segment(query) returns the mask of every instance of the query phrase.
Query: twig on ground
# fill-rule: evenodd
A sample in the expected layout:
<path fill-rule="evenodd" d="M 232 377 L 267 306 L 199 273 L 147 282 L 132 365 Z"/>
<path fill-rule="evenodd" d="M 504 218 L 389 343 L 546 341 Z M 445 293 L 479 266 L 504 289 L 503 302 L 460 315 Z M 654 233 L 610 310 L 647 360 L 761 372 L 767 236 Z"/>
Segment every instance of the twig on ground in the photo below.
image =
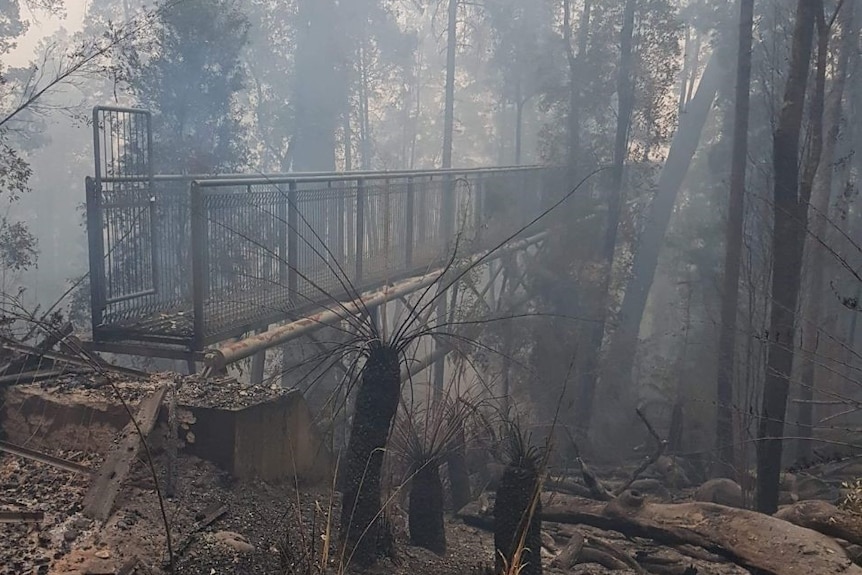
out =
<path fill-rule="evenodd" d="M 614 492 L 614 496 L 618 496 L 630 487 L 648 467 L 656 462 L 665 452 L 668 443 L 666 440 L 662 440 L 639 407 L 636 412 L 646 427 L 651 436 L 657 441 L 657 449 L 650 458 L 644 460 L 632 474 L 629 480 Z"/>

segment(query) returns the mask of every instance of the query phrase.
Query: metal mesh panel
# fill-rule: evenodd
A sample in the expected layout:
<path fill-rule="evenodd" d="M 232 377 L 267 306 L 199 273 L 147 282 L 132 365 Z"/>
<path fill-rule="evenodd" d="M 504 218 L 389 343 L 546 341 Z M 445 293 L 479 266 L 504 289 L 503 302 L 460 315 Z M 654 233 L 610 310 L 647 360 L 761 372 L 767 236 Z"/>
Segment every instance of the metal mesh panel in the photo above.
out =
<path fill-rule="evenodd" d="M 403 180 L 384 180 L 371 183 L 366 186 L 364 217 L 365 240 L 364 245 L 363 283 L 367 284 L 390 280 L 406 272 L 407 210 L 407 199 L 408 183 Z"/>
<path fill-rule="evenodd" d="M 204 235 L 202 254 L 194 254 L 204 260 L 202 321 L 206 338 L 229 334 L 264 323 L 270 317 L 282 317 L 293 308 L 287 281 L 286 209 L 287 199 L 286 194 L 273 186 L 239 186 L 206 191 L 201 198 Z"/>
<path fill-rule="evenodd" d="M 317 302 L 330 302 L 334 298 L 344 297 L 346 289 L 355 282 L 355 242 L 357 185 L 350 182 L 331 182 L 327 184 L 298 184 L 296 206 L 298 211 L 296 232 L 297 252 L 297 300 L 299 305 L 304 307 Z"/>
<path fill-rule="evenodd" d="M 414 181 L 414 208 L 413 219 L 414 225 L 413 268 L 421 268 L 425 264 L 441 259 L 444 246 L 441 240 L 441 224 L 442 202 L 445 183 L 442 178 L 423 177 Z"/>
<path fill-rule="evenodd" d="M 181 182 L 159 183 L 149 190 L 146 184 L 138 182 L 105 183 L 101 189 L 102 240 L 104 249 L 102 285 L 104 292 L 103 324 L 114 324 L 135 321 L 144 332 L 180 335 L 191 333 L 189 298 L 190 294 L 189 207 L 187 186 Z"/>

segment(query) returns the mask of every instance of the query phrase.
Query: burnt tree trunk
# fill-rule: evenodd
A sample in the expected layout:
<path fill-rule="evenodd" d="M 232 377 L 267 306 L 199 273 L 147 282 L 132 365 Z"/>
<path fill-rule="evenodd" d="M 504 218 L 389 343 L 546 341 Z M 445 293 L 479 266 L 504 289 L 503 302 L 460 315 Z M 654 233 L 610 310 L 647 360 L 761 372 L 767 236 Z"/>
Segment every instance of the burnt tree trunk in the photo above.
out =
<path fill-rule="evenodd" d="M 822 12 L 822 2 L 817 0 L 798 0 L 789 72 L 778 122 L 773 138 L 774 193 L 774 219 L 772 245 L 773 253 L 770 322 L 765 383 L 763 391 L 761 416 L 758 427 L 756 505 L 759 511 L 771 514 L 777 510 L 784 429 L 789 378 L 791 374 L 794 353 L 795 317 L 799 287 L 803 236 L 800 224 L 805 225 L 808 204 L 800 204 L 799 154 L 801 129 L 814 33 L 814 26 L 818 10 Z"/>
<path fill-rule="evenodd" d="M 454 97 L 457 39 L 457 18 L 458 0 L 449 0 L 448 5 L 446 72 L 444 112 L 442 163 L 442 168 L 447 169 L 452 167 L 453 134 L 454 130 Z"/>
<path fill-rule="evenodd" d="M 513 463 L 507 466 L 501 478 L 496 494 L 494 509 L 494 530 L 495 552 L 497 573 L 503 572 L 504 567 L 509 567 L 508 572 L 516 572 L 520 575 L 542 575 L 541 554 L 541 500 L 536 492 L 538 488 L 539 476 L 535 467 L 528 465 L 518 465 Z M 524 540 L 520 556 L 520 569 L 516 566 L 512 568 L 516 553 Z M 535 507 L 531 509 L 535 500 Z"/>
<path fill-rule="evenodd" d="M 626 0 L 620 40 L 620 57 L 617 81 L 618 109 L 613 161 L 607 206 L 607 216 L 600 258 L 604 269 L 600 291 L 599 311 L 602 320 L 591 325 L 587 342 L 586 359 L 578 387 L 578 398 L 575 407 L 575 424 L 581 435 L 587 434 L 593 409 L 598 372 L 597 367 L 601 350 L 607 316 L 607 299 L 611 281 L 623 200 L 623 184 L 625 161 L 628 151 L 629 135 L 634 104 L 634 71 L 633 38 L 637 0 Z"/>
<path fill-rule="evenodd" d="M 688 102 L 686 111 L 681 117 L 660 176 L 655 197 L 650 207 L 646 225 L 641 235 L 632 264 L 630 278 L 626 284 L 617 326 L 612 335 L 602 366 L 602 387 L 615 402 L 621 399 L 621 388 L 628 385 L 635 357 L 640 325 L 655 275 L 659 256 L 677 197 L 693 157 L 699 145 L 703 128 L 708 118 L 723 76 L 721 57 L 714 52 L 710 57 L 693 98 Z"/>
<path fill-rule="evenodd" d="M 754 0 L 742 0 L 740 10 L 732 159 L 729 203 L 725 241 L 725 264 L 721 308 L 721 319 L 717 384 L 716 444 L 721 475 L 732 476 L 734 461 L 733 404 L 733 391 L 740 268 L 742 253 L 745 185 L 747 161 L 749 111 L 752 58 L 752 39 Z"/>
<path fill-rule="evenodd" d="M 802 330 L 802 348 L 805 355 L 802 360 L 799 423 L 799 440 L 797 444 L 796 455 L 798 460 L 809 460 L 812 453 L 813 397 L 816 385 L 815 376 L 815 356 L 819 354 L 819 338 L 823 313 L 822 301 L 824 284 L 824 261 L 829 255 L 818 242 L 827 240 L 829 205 L 832 191 L 833 169 L 842 118 L 842 102 L 848 67 L 849 53 L 853 49 L 855 38 L 851 30 L 855 6 L 852 1 L 843 6 L 840 19 L 841 39 L 838 57 L 833 79 L 833 84 L 825 109 L 824 127 L 826 131 L 821 160 L 822 167 L 818 170 L 815 178 L 811 201 L 814 211 L 809 214 L 810 235 L 806 237 L 804 252 L 805 285 L 804 292 L 807 302 L 802 308 L 803 319 Z M 826 52 L 824 48 L 822 58 L 818 53 L 818 82 L 822 69 L 825 78 L 825 60 Z M 819 39 L 819 51 L 828 36 Z"/>
<path fill-rule="evenodd" d="M 451 492 L 453 508 L 456 512 L 469 503 L 472 498 L 469 474 L 466 458 L 466 440 L 462 423 L 455 423 L 459 426 L 456 432 L 456 439 L 452 449 L 446 459 L 449 481 L 451 488 Z"/>
<path fill-rule="evenodd" d="M 347 549 L 346 557 L 360 565 L 368 565 L 374 562 L 382 547 L 389 547 L 384 543 L 391 537 L 383 521 L 380 488 L 380 479 L 383 455 L 392 422 L 397 410 L 400 391 L 400 369 L 398 351 L 388 346 L 378 344 L 372 347 L 363 370 L 358 388 L 353 421 L 347 451 L 343 479 L 344 491 L 341 520 L 341 537 Z"/>
<path fill-rule="evenodd" d="M 411 545 L 422 547 L 438 554 L 444 554 L 446 550 L 446 539 L 443 512 L 443 489 L 437 462 L 431 461 L 419 467 L 412 476 L 409 500 L 409 512 L 408 522 Z"/>
<path fill-rule="evenodd" d="M 579 84 L 582 74 L 583 63 L 586 53 L 589 26 L 592 8 L 592 0 L 585 0 L 579 26 L 578 39 L 578 54 L 575 54 L 572 43 L 571 0 L 563 0 L 564 16 L 563 31 L 569 75 L 569 98 L 567 166 L 570 171 L 572 179 L 576 177 L 581 147 L 580 133 L 581 129 L 580 108 L 581 93 Z"/>

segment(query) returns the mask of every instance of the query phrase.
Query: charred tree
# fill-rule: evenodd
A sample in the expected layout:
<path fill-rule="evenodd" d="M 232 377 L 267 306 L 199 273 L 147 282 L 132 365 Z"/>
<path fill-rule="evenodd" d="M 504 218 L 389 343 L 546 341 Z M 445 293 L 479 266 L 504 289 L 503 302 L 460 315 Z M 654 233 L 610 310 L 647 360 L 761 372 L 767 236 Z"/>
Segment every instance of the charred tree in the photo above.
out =
<path fill-rule="evenodd" d="M 580 111 L 581 92 L 579 86 L 579 82 L 586 54 L 589 26 L 592 9 L 592 0 L 585 0 L 579 27 L 578 38 L 578 54 L 575 54 L 572 44 L 571 0 L 563 0 L 564 16 L 563 30 L 569 78 L 568 153 L 568 166 L 573 178 L 577 168 L 581 148 L 580 135 L 581 128 Z"/>
<path fill-rule="evenodd" d="M 758 432 L 756 506 L 759 511 L 771 514 L 777 510 L 787 396 L 794 355 L 795 318 L 800 279 L 804 227 L 807 217 L 807 197 L 803 203 L 800 193 L 799 160 L 800 137 L 815 25 L 818 13 L 823 11 L 822 0 L 799 0 L 797 5 L 789 72 L 776 129 L 773 136 L 774 197 L 773 210 L 774 218 L 772 244 L 773 256 L 770 321 L 766 374 Z"/>
<path fill-rule="evenodd" d="M 341 536 L 346 549 L 345 557 L 360 565 L 369 565 L 390 546 L 391 536 L 382 517 L 380 478 L 383 456 L 392 423 L 397 410 L 400 392 L 400 363 L 397 349 L 386 344 L 373 343 L 370 348 L 358 388 L 353 421 L 347 451 L 343 479 L 343 496 L 341 520 Z"/>
<path fill-rule="evenodd" d="M 734 452 L 733 413 L 733 384 L 735 367 L 736 325 L 738 306 L 740 267 L 742 255 L 745 185 L 746 177 L 752 57 L 752 38 L 754 7 L 754 0 L 742 0 L 740 6 L 736 89 L 734 115 L 734 126 L 730 188 L 725 240 L 725 264 L 721 308 L 721 323 L 719 339 L 719 353 L 716 396 L 717 400 L 716 439 L 720 474 L 729 476 L 735 463 Z"/>
<path fill-rule="evenodd" d="M 700 141 L 702 131 L 710 112 L 723 75 L 719 55 L 712 53 L 694 96 L 688 103 L 686 111 L 681 117 L 658 182 L 656 195 L 650 207 L 646 226 L 641 236 L 632 265 L 632 272 L 626 287 L 619 315 L 619 322 L 612 336 L 603 365 L 602 374 L 603 385 L 614 398 L 619 397 L 619 389 L 626 384 L 631 376 L 640 325 L 654 278 L 660 252 L 671 217 L 678 193 Z"/>
<path fill-rule="evenodd" d="M 422 547 L 438 554 L 444 554 L 446 550 L 446 539 L 443 516 L 443 489 L 437 461 L 433 460 L 413 470 L 409 500 L 409 510 L 408 523 L 411 545 Z"/>
<path fill-rule="evenodd" d="M 814 180 L 811 202 L 814 212 L 809 214 L 809 225 L 810 235 L 806 235 L 804 260 L 805 278 L 804 293 L 807 301 L 803 307 L 802 348 L 804 355 L 802 359 L 799 423 L 799 439 L 796 452 L 797 459 L 803 461 L 810 459 L 812 445 L 810 439 L 812 435 L 814 391 L 817 385 L 815 378 L 815 356 L 819 353 L 818 346 L 820 330 L 823 313 L 824 265 L 827 255 L 818 242 L 826 239 L 828 231 L 828 217 L 834 171 L 833 167 L 839 138 L 842 116 L 842 101 L 847 77 L 849 57 L 854 45 L 854 37 L 851 27 L 854 19 L 855 3 L 847 2 L 840 13 L 841 40 L 831 89 L 825 105 L 824 129 L 825 137 L 819 169 Z M 818 54 L 818 81 L 820 76 L 821 59 Z M 824 33 L 823 38 L 819 37 L 819 51 L 826 37 Z"/>
<path fill-rule="evenodd" d="M 454 94 L 456 63 L 457 37 L 457 22 L 458 0 L 449 0 L 448 5 L 446 71 L 443 136 L 442 169 L 452 168 L 453 133 L 454 129 Z"/>
<path fill-rule="evenodd" d="M 633 39 L 637 0 L 626 0 L 620 39 L 620 59 L 617 80 L 618 115 L 614 144 L 613 166 L 611 171 L 605 230 L 600 256 L 604 270 L 600 292 L 599 312 L 603 320 L 590 326 L 586 355 L 586 361 L 579 384 L 578 397 L 575 408 L 575 422 L 581 434 L 585 435 L 588 430 L 593 407 L 598 371 L 597 367 L 605 329 L 608 292 L 610 287 L 623 201 L 623 182 L 625 162 L 628 153 L 629 135 L 634 104 L 634 72 Z"/>

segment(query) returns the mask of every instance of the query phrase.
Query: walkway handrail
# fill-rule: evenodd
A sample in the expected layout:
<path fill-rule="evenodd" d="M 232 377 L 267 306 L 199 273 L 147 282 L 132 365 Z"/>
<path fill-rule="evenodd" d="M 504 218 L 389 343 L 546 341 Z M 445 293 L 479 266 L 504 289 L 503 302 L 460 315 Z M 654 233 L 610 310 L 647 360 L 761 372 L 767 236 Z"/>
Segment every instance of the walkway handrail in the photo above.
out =
<path fill-rule="evenodd" d="M 532 165 L 493 167 L 456 168 L 448 169 L 347 171 L 337 172 L 303 172 L 260 174 L 230 173 L 222 174 L 155 174 L 151 179 L 155 182 L 196 182 L 206 185 L 255 185 L 271 183 L 308 183 L 334 181 L 344 181 L 360 179 L 371 179 L 413 177 L 431 177 L 444 175 L 524 172 L 551 167 L 537 164 Z M 105 183 L 125 183 L 141 181 L 142 176 L 102 176 L 99 181 Z"/>

